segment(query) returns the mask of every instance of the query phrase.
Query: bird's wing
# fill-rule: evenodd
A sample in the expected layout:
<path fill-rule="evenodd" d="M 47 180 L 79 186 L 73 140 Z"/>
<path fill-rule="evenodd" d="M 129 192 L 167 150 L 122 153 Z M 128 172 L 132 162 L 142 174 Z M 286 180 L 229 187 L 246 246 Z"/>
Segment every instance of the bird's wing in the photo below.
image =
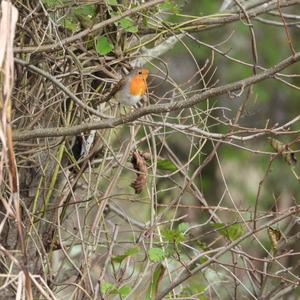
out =
<path fill-rule="evenodd" d="M 110 93 L 106 96 L 105 96 L 103 100 L 101 100 L 101 103 L 109 101 L 116 93 L 117 92 L 126 84 L 126 78 L 122 78 L 113 88 Z"/>

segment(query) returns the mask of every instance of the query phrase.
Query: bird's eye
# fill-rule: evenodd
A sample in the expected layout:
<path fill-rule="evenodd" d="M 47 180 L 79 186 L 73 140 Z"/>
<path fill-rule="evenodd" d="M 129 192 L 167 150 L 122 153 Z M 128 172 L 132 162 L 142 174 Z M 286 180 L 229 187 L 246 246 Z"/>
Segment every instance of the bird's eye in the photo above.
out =
<path fill-rule="evenodd" d="M 141 75 L 144 73 L 141 71 L 139 71 L 138 74 Z"/>

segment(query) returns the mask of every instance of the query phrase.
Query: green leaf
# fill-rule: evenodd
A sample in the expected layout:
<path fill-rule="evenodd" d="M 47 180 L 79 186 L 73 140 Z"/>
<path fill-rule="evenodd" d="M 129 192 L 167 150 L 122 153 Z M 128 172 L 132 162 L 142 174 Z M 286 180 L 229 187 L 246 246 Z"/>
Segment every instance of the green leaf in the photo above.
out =
<path fill-rule="evenodd" d="M 103 55 L 105 55 L 112 51 L 114 48 L 114 47 L 108 40 L 105 36 L 100 36 L 102 37 L 98 37 L 95 47 L 98 54 Z"/>
<path fill-rule="evenodd" d="M 101 285 L 101 291 L 102 295 L 104 295 L 108 294 L 115 289 L 115 286 L 112 284 L 108 282 L 102 282 Z"/>
<path fill-rule="evenodd" d="M 161 264 L 159 264 L 155 269 L 155 270 L 152 276 L 150 285 L 149 286 L 146 293 L 145 300 L 153 300 L 156 298 L 159 284 L 162 279 L 163 275 L 165 271 L 165 267 Z"/>
<path fill-rule="evenodd" d="M 159 262 L 163 260 L 165 256 L 165 255 L 162 249 L 161 248 L 157 248 L 153 247 L 148 250 L 148 254 L 150 261 L 155 262 Z"/>
<path fill-rule="evenodd" d="M 141 249 L 137 246 L 136 246 L 129 248 L 126 250 L 124 254 L 127 256 L 131 256 L 137 254 L 140 250 Z"/>
<path fill-rule="evenodd" d="M 94 4 L 85 4 L 87 5 L 82 5 L 73 10 L 74 15 L 76 15 L 78 17 L 88 17 L 90 19 L 94 18 L 96 16 L 97 12 L 97 6 Z"/>
<path fill-rule="evenodd" d="M 125 285 L 121 287 L 122 288 L 117 289 L 117 295 L 118 293 L 121 297 L 125 297 L 130 293 L 131 289 L 128 285 Z"/>
<path fill-rule="evenodd" d="M 111 10 L 110 10 L 109 13 L 111 17 L 117 16 L 120 14 L 115 11 Z M 117 22 L 114 24 L 118 25 L 118 22 Z"/>
<path fill-rule="evenodd" d="M 122 28 L 126 31 L 129 32 L 134 33 L 138 32 L 138 27 L 133 20 L 129 17 L 126 17 L 116 22 L 115 23 L 116 26 L 120 26 Z M 120 13 L 115 11 L 112 8 L 111 10 L 110 8 L 109 13 L 111 17 L 115 17 L 120 15 Z"/>
<path fill-rule="evenodd" d="M 114 6 L 114 5 L 118 5 L 117 0 L 106 0 L 107 5 Z"/>
<path fill-rule="evenodd" d="M 148 18 L 145 16 L 143 16 L 143 25 L 144 27 L 148 27 Z"/>
<path fill-rule="evenodd" d="M 112 261 L 116 263 L 120 263 L 128 256 L 124 255 L 117 255 L 119 256 L 114 256 L 112 257 Z"/>
<path fill-rule="evenodd" d="M 83 5 L 73 10 L 74 17 L 76 17 L 79 21 L 83 28 L 87 28 L 92 26 L 95 22 L 95 18 L 97 14 L 97 7 L 96 5 L 86 4 L 88 5 Z"/>
<path fill-rule="evenodd" d="M 62 20 L 60 23 L 65 29 L 69 30 L 74 33 L 75 32 L 79 30 L 79 24 L 74 20 L 71 18 L 67 17 L 63 19 Z"/>
<path fill-rule="evenodd" d="M 204 256 L 201 256 L 199 259 L 199 263 L 202 264 L 206 262 L 207 262 L 208 259 Z"/>
<path fill-rule="evenodd" d="M 163 2 L 163 3 L 159 5 L 160 10 L 171 12 L 177 14 L 175 13 L 179 13 L 179 9 L 177 5 L 177 4 L 172 1 L 167 1 Z"/>
<path fill-rule="evenodd" d="M 124 253 L 124 254 L 112 257 L 112 261 L 117 263 L 121 263 L 126 257 L 132 256 L 136 254 L 140 251 L 140 248 L 138 247 L 130 247 L 132 248 L 128 248 Z"/>
<path fill-rule="evenodd" d="M 167 160 L 158 160 L 157 163 L 157 169 L 170 171 L 173 172 L 177 170 L 177 168 L 171 161 L 166 159 Z"/>
<path fill-rule="evenodd" d="M 120 288 L 117 288 L 112 284 L 108 282 L 102 282 L 101 285 L 101 291 L 102 295 L 120 295 L 121 297 L 125 297 L 130 293 L 131 289 L 128 285 L 125 285 Z"/>
<path fill-rule="evenodd" d="M 162 234 L 165 239 L 170 242 L 177 244 L 183 241 L 184 241 L 184 237 L 183 233 L 177 230 L 167 229 L 163 230 L 162 229 Z"/>
<path fill-rule="evenodd" d="M 223 223 L 213 223 L 212 226 L 213 227 L 220 232 L 220 234 L 232 241 L 236 240 L 244 234 L 244 230 L 241 224 L 232 224 L 228 226 L 227 226 Z"/>
<path fill-rule="evenodd" d="M 184 222 L 179 224 L 177 229 L 178 229 L 179 232 L 183 233 L 189 228 L 189 224 Z"/>
<path fill-rule="evenodd" d="M 134 22 L 131 18 L 127 17 L 122 19 L 118 22 L 119 24 L 125 31 L 129 32 L 134 33 L 138 32 L 138 28 L 135 24 L 134 26 Z"/>

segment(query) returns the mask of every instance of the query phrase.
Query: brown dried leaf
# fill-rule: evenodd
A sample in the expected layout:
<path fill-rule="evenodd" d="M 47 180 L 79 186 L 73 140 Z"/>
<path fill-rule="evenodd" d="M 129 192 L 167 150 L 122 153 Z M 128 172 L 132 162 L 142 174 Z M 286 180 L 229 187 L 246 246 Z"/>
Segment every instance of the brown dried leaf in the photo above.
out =
<path fill-rule="evenodd" d="M 282 236 L 282 235 L 280 231 L 275 229 L 271 227 L 268 227 L 267 231 L 273 248 L 276 249 L 278 245 L 278 243 L 280 240 Z"/>
<path fill-rule="evenodd" d="M 135 170 L 137 171 L 137 177 L 133 183 L 131 185 L 132 188 L 134 188 L 136 194 L 138 194 L 142 192 L 143 188 L 146 184 L 147 178 L 147 168 L 144 157 L 138 151 L 134 151 L 132 154 L 132 159 L 131 161 Z"/>
<path fill-rule="evenodd" d="M 274 150 L 283 157 L 286 162 L 290 165 L 295 165 L 297 161 L 294 151 L 287 145 L 276 139 L 272 138 L 271 140 L 271 144 Z"/>

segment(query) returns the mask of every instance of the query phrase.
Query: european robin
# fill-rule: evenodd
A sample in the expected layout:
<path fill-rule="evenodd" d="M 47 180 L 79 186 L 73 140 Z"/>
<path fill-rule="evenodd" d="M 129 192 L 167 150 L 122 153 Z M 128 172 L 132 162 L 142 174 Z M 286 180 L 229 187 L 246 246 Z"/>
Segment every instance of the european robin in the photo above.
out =
<path fill-rule="evenodd" d="M 146 82 L 149 72 L 149 70 L 145 68 L 137 68 L 132 70 L 129 74 L 124 77 L 118 82 L 109 95 L 109 99 L 113 98 L 121 104 L 133 106 L 139 102 L 145 93 L 147 89 L 147 82 Z"/>

